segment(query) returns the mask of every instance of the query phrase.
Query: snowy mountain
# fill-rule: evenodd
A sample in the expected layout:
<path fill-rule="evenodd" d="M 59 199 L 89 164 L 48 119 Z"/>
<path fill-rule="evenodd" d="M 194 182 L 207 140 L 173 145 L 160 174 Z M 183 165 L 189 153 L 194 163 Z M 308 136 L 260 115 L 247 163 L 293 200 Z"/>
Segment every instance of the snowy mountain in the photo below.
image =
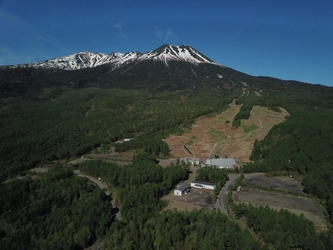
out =
<path fill-rule="evenodd" d="M 27 67 L 35 68 L 50 69 L 72 70 L 76 70 L 88 68 L 94 68 L 101 65 L 109 64 L 112 70 L 113 70 L 132 62 L 152 61 L 161 61 L 167 66 L 169 61 L 183 61 L 197 65 L 203 63 L 219 65 L 192 47 L 183 45 L 177 46 L 167 45 L 163 45 L 160 47 L 147 53 L 133 52 L 125 53 L 113 52 L 109 55 L 101 53 L 81 52 L 71 55 L 52 59 L 40 62 L 25 64 L 13 65 L 12 68 Z"/>
<path fill-rule="evenodd" d="M 168 61 L 183 61 L 188 62 L 194 64 L 205 63 L 214 64 L 218 64 L 213 61 L 193 48 L 192 47 L 183 45 L 179 46 L 164 45 L 156 49 L 141 55 L 138 60 L 147 60 L 151 59 L 161 61 L 168 65 Z"/>

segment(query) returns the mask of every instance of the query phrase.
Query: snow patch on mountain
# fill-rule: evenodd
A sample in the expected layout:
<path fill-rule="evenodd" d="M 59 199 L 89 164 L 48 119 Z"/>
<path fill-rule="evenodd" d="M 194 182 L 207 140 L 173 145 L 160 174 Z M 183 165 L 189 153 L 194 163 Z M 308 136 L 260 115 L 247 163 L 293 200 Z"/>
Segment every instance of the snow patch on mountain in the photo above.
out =
<path fill-rule="evenodd" d="M 102 53 L 81 52 L 67 56 L 60 57 L 40 62 L 10 66 L 14 68 L 19 67 L 27 67 L 49 69 L 74 70 L 89 68 L 93 68 L 102 65 L 109 64 L 112 70 L 134 61 L 138 62 L 148 60 L 160 61 L 164 63 L 168 66 L 168 62 L 173 61 L 183 61 L 197 65 L 201 63 L 206 63 L 219 65 L 202 54 L 190 46 L 181 45 L 179 46 L 164 45 L 156 49 L 146 53 L 134 52 L 125 53 L 113 52 L 109 55 Z"/>

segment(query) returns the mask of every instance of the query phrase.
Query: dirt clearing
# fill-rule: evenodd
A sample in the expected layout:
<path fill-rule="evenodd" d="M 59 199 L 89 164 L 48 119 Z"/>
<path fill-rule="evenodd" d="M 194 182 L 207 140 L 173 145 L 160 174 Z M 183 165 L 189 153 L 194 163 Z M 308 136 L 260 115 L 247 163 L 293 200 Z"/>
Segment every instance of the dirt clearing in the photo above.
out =
<path fill-rule="evenodd" d="M 277 210 L 283 209 L 287 210 L 292 213 L 299 215 L 303 214 L 307 219 L 313 222 L 315 226 L 319 229 L 326 229 L 326 226 L 324 222 L 323 217 L 322 209 L 320 205 L 316 200 L 302 197 L 291 196 L 268 192 L 247 190 L 243 190 L 239 192 L 233 192 L 233 196 L 234 202 L 240 204 L 240 203 L 251 204 L 255 206 L 265 206 L 267 205 L 271 208 Z"/>
<path fill-rule="evenodd" d="M 212 190 L 207 190 L 203 189 L 191 188 L 190 192 L 185 195 L 181 196 L 175 196 L 172 191 L 167 195 L 162 198 L 162 200 L 166 200 L 168 202 L 168 206 L 164 209 L 172 209 L 176 208 L 177 210 L 186 211 L 190 211 L 194 209 L 198 209 L 205 208 L 203 209 L 213 210 L 215 206 L 215 203 L 214 203 L 212 198 L 213 192 Z"/>
<path fill-rule="evenodd" d="M 282 123 L 289 114 L 285 109 L 280 108 L 282 112 L 279 113 L 272 111 L 260 106 L 254 106 L 254 107 L 248 120 L 243 120 L 240 128 L 236 129 L 232 129 L 232 122 L 235 116 L 239 111 L 241 106 L 231 102 L 228 109 L 216 116 L 211 118 L 207 117 L 198 118 L 191 128 L 191 131 L 180 136 L 171 136 L 164 140 L 170 147 L 172 156 L 181 158 L 184 157 L 192 158 L 190 157 L 198 158 L 201 160 L 218 155 L 221 157 L 231 157 L 235 159 L 237 163 L 244 163 L 249 161 L 249 157 L 252 151 L 254 141 L 263 139 L 272 127 L 276 124 Z M 185 149 L 184 144 L 192 152 L 193 156 Z"/>
<path fill-rule="evenodd" d="M 252 173 L 250 174 L 245 174 L 244 183 L 245 184 L 244 189 L 238 192 L 233 192 L 233 199 L 236 204 L 244 203 L 247 204 L 251 204 L 255 206 L 265 206 L 267 205 L 271 208 L 277 210 L 284 209 L 297 215 L 303 214 L 308 220 L 312 221 L 317 228 L 321 230 L 323 229 L 327 229 L 323 213 L 324 209 L 317 200 L 304 197 L 302 197 L 304 193 L 302 192 L 303 188 L 301 181 L 295 178 L 285 177 L 267 177 L 262 173 Z M 273 189 L 268 192 L 268 191 L 253 190 L 252 186 Z M 280 192 L 277 190 L 283 191 L 296 192 L 296 195 L 287 195 Z M 296 196 L 298 192 L 301 196 Z"/>

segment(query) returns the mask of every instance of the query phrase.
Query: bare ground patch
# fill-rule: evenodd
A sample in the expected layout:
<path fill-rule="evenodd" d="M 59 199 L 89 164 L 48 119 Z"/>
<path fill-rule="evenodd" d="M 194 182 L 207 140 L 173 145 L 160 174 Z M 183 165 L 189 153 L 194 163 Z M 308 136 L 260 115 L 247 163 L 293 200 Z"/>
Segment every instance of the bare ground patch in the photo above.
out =
<path fill-rule="evenodd" d="M 253 173 L 251 174 L 246 174 L 244 179 L 243 182 L 248 185 L 255 186 L 260 186 L 266 188 L 270 188 L 287 191 L 296 192 L 301 192 L 303 191 L 303 187 L 300 180 L 299 180 L 295 178 L 276 176 L 271 177 L 267 177 L 262 173 Z"/>
<path fill-rule="evenodd" d="M 303 214 L 307 219 L 313 222 L 315 226 L 319 229 L 325 229 L 327 228 L 325 224 L 321 206 L 316 200 L 302 197 L 291 196 L 268 192 L 248 190 L 243 190 L 239 192 L 233 192 L 233 196 L 234 202 L 240 204 L 240 203 L 251 204 L 255 206 L 265 206 L 267 205 L 273 209 L 278 210 L 284 209 L 288 211 L 297 215 Z"/>
<path fill-rule="evenodd" d="M 110 154 L 101 154 L 91 153 L 76 159 L 70 161 L 71 164 L 81 163 L 88 160 L 101 160 L 103 161 L 115 163 L 119 165 L 124 165 L 129 164 L 132 162 L 133 156 L 129 154 L 114 153 Z"/>
<path fill-rule="evenodd" d="M 263 139 L 272 127 L 276 124 L 283 122 L 289 113 L 284 109 L 280 108 L 282 112 L 278 113 L 259 106 L 254 107 L 248 120 L 243 120 L 240 128 L 236 129 L 232 129 L 232 122 L 235 116 L 239 111 L 241 106 L 231 102 L 228 109 L 216 116 L 211 118 L 207 117 L 202 117 L 198 118 L 191 128 L 191 131 L 180 136 L 173 135 L 164 140 L 170 146 L 172 157 L 194 157 L 202 160 L 208 157 L 212 157 L 217 154 L 221 157 L 233 157 L 237 163 L 244 163 L 249 161 L 249 157 L 252 151 L 254 141 Z M 192 152 L 192 156 L 184 147 L 184 144 Z M 251 131 L 248 133 L 249 127 Z"/>

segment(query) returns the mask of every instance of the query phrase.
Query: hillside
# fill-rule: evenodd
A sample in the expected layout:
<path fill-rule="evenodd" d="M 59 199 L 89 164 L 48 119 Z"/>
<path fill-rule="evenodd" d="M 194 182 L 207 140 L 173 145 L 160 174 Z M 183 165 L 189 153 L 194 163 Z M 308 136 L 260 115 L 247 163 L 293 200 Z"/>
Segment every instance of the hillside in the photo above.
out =
<path fill-rule="evenodd" d="M 0 179 L 1 183 L 0 244 L 6 249 L 49 249 L 52 245 L 64 249 L 83 249 L 102 239 L 104 249 L 154 249 L 160 248 L 193 249 L 209 249 L 213 246 L 229 249 L 277 249 L 281 248 L 318 249 L 332 249 L 333 195 L 333 88 L 294 81 L 286 81 L 268 77 L 254 77 L 216 63 L 191 47 L 164 45 L 148 52 L 101 55 L 85 53 L 35 64 L 0 67 Z M 194 211 L 190 212 L 170 211 L 161 212 L 167 205 L 160 198 L 171 192 L 178 183 L 188 179 L 189 168 L 179 163 L 164 167 L 159 166 L 156 158 L 184 157 L 183 145 L 187 145 L 197 157 L 203 158 L 217 154 L 223 157 L 232 155 L 243 164 L 240 175 L 259 171 L 269 176 L 295 176 L 302 182 L 304 195 L 317 200 L 325 208 L 323 214 L 327 229 L 318 232 L 310 221 L 283 211 L 279 212 L 234 203 L 230 195 L 228 199 L 231 216 L 227 217 L 218 211 Z M 90 159 L 86 161 L 72 161 L 85 155 L 108 154 L 112 153 L 133 153 L 133 162 L 118 164 Z M 88 176 L 102 179 L 113 193 L 108 197 L 85 178 L 73 176 L 73 170 L 79 170 Z M 30 174 L 35 167 L 51 169 L 45 173 Z M 206 178 L 216 178 L 216 172 L 200 173 Z M 121 212 L 122 221 L 114 221 L 116 210 Z M 229 173 L 223 172 L 219 181 L 220 187 Z M 263 234 L 270 225 L 275 229 L 269 234 Z M 75 65 L 75 68 L 60 68 L 65 65 Z M 274 218 L 274 224 L 268 224 L 269 218 Z M 241 179 L 234 184 L 241 185 Z"/>
<path fill-rule="evenodd" d="M 181 158 L 185 157 L 190 158 L 198 158 L 203 161 L 207 158 L 212 158 L 217 155 L 224 158 L 231 157 L 235 159 L 238 164 L 242 164 L 248 162 L 252 151 L 254 142 L 263 139 L 274 125 L 278 124 L 284 121 L 285 117 L 289 115 L 287 111 L 283 109 L 281 113 L 272 111 L 260 106 L 253 106 L 250 117 L 246 120 L 242 120 L 242 124 L 240 128 L 234 130 L 231 123 L 239 111 L 241 106 L 236 104 L 233 101 L 225 111 L 213 117 L 199 117 L 191 127 L 191 130 L 179 136 L 172 135 L 164 140 L 169 146 L 171 155 L 175 157 Z M 192 155 L 184 148 L 184 144 L 189 149 Z"/>

